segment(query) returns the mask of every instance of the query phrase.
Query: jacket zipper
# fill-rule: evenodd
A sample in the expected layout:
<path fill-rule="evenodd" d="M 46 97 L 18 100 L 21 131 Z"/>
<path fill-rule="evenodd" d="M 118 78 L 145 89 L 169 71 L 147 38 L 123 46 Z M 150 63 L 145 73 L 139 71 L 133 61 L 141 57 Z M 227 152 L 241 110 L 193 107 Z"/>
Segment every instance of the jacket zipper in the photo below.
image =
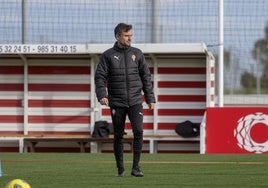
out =
<path fill-rule="evenodd" d="M 125 48 L 124 51 L 124 58 L 125 66 L 125 70 L 126 84 L 125 82 L 126 86 L 127 92 L 126 90 L 127 94 L 127 104 L 129 107 L 129 86 L 128 81 L 129 83 L 128 76 L 128 69 L 127 56 L 127 52 Z"/>

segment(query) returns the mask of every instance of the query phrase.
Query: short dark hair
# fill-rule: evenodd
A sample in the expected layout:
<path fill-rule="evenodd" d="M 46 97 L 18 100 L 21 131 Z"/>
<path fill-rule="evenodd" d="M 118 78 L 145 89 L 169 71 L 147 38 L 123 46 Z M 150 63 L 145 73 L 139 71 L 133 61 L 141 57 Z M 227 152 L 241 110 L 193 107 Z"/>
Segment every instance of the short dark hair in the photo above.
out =
<path fill-rule="evenodd" d="M 132 29 L 132 25 L 123 23 L 120 23 L 115 27 L 114 32 L 115 37 L 118 33 L 119 36 L 122 32 L 127 32 Z"/>

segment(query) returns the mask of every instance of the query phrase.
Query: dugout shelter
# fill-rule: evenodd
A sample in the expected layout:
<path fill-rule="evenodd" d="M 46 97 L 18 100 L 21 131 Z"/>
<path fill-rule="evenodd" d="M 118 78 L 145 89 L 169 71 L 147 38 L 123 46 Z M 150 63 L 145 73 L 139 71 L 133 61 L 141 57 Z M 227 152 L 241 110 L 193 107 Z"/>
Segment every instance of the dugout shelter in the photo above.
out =
<path fill-rule="evenodd" d="M 0 50 L 0 138 L 8 142 L 1 142 L 2 151 L 17 151 L 19 145 L 11 140 L 22 142 L 21 138 L 32 136 L 57 135 L 91 135 L 96 120 L 104 120 L 111 121 L 109 108 L 101 105 L 97 102 L 94 91 L 94 74 L 101 52 L 113 46 L 111 44 L 20 44 L 1 44 Z M 175 129 L 176 124 L 188 120 L 197 123 L 201 123 L 207 107 L 214 107 L 214 87 L 215 83 L 214 58 L 203 43 L 183 44 L 132 44 L 142 50 L 149 65 L 152 75 L 152 80 L 157 101 L 155 110 L 150 112 L 144 104 L 144 135 L 171 135 L 176 136 Z M 193 146 L 190 141 L 178 146 L 178 140 L 160 140 L 157 149 L 163 152 L 192 151 L 200 151 L 199 137 Z M 66 142 L 41 145 L 38 151 L 76 151 L 72 145 Z M 131 135 L 131 126 L 127 120 L 126 132 Z M 149 140 L 145 141 L 144 151 L 149 150 Z M 104 150 L 108 151 L 112 149 L 108 144 Z M 88 144 L 87 149 L 94 146 Z"/>

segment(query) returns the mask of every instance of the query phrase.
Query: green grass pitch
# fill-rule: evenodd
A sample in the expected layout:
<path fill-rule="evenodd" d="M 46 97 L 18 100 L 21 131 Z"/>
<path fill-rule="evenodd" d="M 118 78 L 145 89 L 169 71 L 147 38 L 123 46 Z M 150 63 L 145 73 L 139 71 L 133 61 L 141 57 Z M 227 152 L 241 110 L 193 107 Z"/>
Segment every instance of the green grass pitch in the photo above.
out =
<path fill-rule="evenodd" d="M 0 157 L 3 175 L 0 179 L 0 188 L 4 188 L 9 181 L 16 178 L 24 179 L 30 184 L 32 188 L 87 188 L 141 188 L 194 187 L 229 187 L 251 187 L 268 187 L 268 155 L 212 155 L 190 154 L 143 154 L 140 166 L 146 176 L 139 178 L 130 176 L 132 161 L 132 154 L 125 154 L 125 160 L 126 176 L 122 178 L 116 177 L 116 169 L 113 155 L 111 154 L 51 153 L 27 153 L 23 154 L 15 153 L 1 153 Z"/>

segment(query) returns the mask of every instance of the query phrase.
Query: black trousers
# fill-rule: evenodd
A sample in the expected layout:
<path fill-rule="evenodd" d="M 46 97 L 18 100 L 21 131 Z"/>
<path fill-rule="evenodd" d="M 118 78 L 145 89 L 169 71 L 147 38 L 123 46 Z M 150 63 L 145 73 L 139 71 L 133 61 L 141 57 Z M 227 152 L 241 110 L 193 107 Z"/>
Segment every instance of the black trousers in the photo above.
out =
<path fill-rule="evenodd" d="M 122 143 L 124 133 L 125 131 L 125 127 L 126 115 L 129 118 L 132 128 L 134 138 L 133 143 L 133 168 L 134 168 L 138 167 L 142 150 L 143 138 L 143 108 L 142 104 L 137 104 L 139 105 L 135 105 L 128 108 L 111 108 L 111 114 L 114 130 L 114 140 L 113 144 L 114 150 L 114 154 L 116 161 L 117 168 L 119 168 L 124 169 L 123 156 L 123 141 Z"/>

